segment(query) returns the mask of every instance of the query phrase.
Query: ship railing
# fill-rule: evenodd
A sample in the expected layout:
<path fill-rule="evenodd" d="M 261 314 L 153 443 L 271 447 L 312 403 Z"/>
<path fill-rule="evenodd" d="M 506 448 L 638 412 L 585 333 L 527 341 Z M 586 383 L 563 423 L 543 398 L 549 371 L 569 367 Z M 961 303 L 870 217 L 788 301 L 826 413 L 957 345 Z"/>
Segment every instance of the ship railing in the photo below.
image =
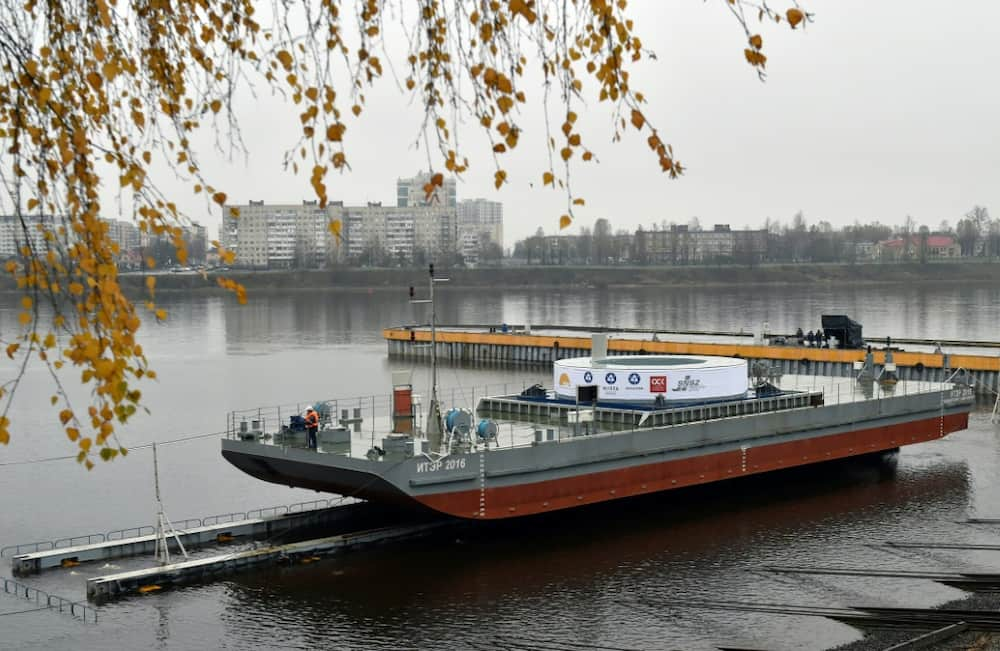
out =
<path fill-rule="evenodd" d="M 809 381 L 805 381 L 796 389 L 780 395 L 744 400 L 688 406 L 655 411 L 630 409 L 598 408 L 593 410 L 592 420 L 581 422 L 576 406 L 541 402 L 527 403 L 514 395 L 487 397 L 482 400 L 480 414 L 506 422 L 501 427 L 496 443 L 499 448 L 529 447 L 545 443 L 556 443 L 570 441 L 584 436 L 588 438 L 620 435 L 646 429 L 680 426 L 689 423 L 728 418 L 742 418 L 787 410 L 842 405 L 864 401 L 890 401 L 925 394 L 941 395 L 942 406 L 948 406 L 949 402 L 967 401 L 972 398 L 972 391 L 967 387 L 928 381 L 906 381 L 892 387 L 869 386 L 870 394 L 851 377 L 822 386 L 817 382 L 815 391 L 808 389 Z"/>
<path fill-rule="evenodd" d="M 580 408 L 576 405 L 565 403 L 520 400 L 518 396 L 506 396 L 484 397 L 480 402 L 479 413 L 495 418 L 508 419 L 545 426 L 551 425 L 555 426 L 568 425 L 573 432 L 584 431 L 592 434 L 595 430 L 624 432 L 638 429 L 686 424 L 691 422 L 757 414 L 773 411 L 806 407 L 822 404 L 823 396 L 821 391 L 787 393 L 766 397 L 707 403 L 658 409 L 602 406 L 594 408 Z"/>
<path fill-rule="evenodd" d="M 344 398 L 336 398 L 290 403 L 230 411 L 227 415 L 227 422 L 224 437 L 231 439 L 259 439 L 282 432 L 289 427 L 293 416 L 304 416 L 306 406 L 313 406 L 320 416 L 320 429 L 345 427 L 355 432 L 366 431 L 388 432 L 393 429 L 393 393 L 385 393 Z M 437 392 L 444 412 L 451 408 L 463 408 L 474 411 L 480 397 L 487 395 L 504 394 L 525 389 L 529 384 L 495 383 L 482 385 L 442 387 Z M 411 415 L 417 424 L 426 415 L 421 409 L 426 410 L 429 392 L 413 392 L 413 411 Z"/>

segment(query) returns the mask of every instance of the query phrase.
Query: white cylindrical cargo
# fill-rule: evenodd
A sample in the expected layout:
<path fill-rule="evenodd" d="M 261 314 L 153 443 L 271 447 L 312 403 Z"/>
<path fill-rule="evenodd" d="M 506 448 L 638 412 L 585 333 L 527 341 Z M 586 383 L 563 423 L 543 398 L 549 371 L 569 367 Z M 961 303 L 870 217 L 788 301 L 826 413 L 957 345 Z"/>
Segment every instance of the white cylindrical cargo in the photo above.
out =
<path fill-rule="evenodd" d="M 576 400 L 578 385 L 597 385 L 599 400 L 638 403 L 653 402 L 660 396 L 668 403 L 698 402 L 741 398 L 745 396 L 748 388 L 747 361 L 743 359 L 713 356 L 685 355 L 636 355 L 611 357 L 596 360 L 586 357 L 559 360 L 553 363 L 553 387 L 558 397 Z"/>

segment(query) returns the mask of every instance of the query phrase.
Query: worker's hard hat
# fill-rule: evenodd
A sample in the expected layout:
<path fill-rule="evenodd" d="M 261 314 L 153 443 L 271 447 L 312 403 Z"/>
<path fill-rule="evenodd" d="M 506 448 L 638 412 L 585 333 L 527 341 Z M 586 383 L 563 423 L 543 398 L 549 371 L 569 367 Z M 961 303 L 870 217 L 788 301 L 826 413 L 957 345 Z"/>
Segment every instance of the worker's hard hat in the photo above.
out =
<path fill-rule="evenodd" d="M 306 412 L 311 411 L 313 410 L 313 406 L 311 405 L 307 405 L 305 409 Z"/>

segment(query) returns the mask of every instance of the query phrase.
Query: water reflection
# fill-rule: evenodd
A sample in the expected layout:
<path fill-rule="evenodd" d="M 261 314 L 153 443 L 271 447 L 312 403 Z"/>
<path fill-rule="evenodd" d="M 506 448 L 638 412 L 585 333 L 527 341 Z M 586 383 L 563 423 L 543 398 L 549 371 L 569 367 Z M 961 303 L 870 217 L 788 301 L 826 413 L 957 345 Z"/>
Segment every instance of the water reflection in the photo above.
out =
<path fill-rule="evenodd" d="M 305 641 L 317 634 L 343 648 L 399 648 L 412 643 L 418 648 L 459 636 L 470 646 L 496 644 L 498 636 L 535 631 L 566 642 L 620 645 L 637 630 L 636 646 L 648 646 L 664 634 L 684 642 L 680 647 L 695 648 L 690 622 L 698 613 L 684 614 L 688 623 L 663 621 L 650 610 L 635 607 L 640 602 L 677 602 L 686 598 L 745 598 L 765 602 L 794 600 L 787 581 L 755 572 L 764 564 L 841 562 L 860 551 L 876 557 L 864 544 L 906 533 L 908 512 L 916 507 L 927 520 L 938 514 L 962 512 L 969 498 L 968 468 L 964 462 L 942 461 L 923 467 L 894 470 L 887 464 L 855 461 L 784 472 L 508 523 L 503 523 L 319 563 L 238 576 L 230 585 L 230 602 L 222 618 L 234 639 L 249 641 L 277 623 L 291 624 Z M 263 619 L 248 626 L 243 613 L 266 613 Z M 701 633 L 703 645 L 720 633 L 717 627 Z M 894 601 L 891 593 L 875 595 L 867 601 Z"/>
<path fill-rule="evenodd" d="M 757 329 L 766 321 L 774 332 L 817 329 L 822 313 L 848 313 L 862 322 L 867 335 L 925 338 L 995 340 L 994 324 L 1000 316 L 1000 287 L 977 285 L 855 287 L 848 285 L 796 286 L 669 288 L 535 290 L 515 288 L 501 292 L 453 289 L 440 292 L 438 323 L 502 323 L 717 330 Z M 410 305 L 402 288 L 398 291 L 309 291 L 285 293 L 257 292 L 245 307 L 223 298 L 169 298 L 172 317 L 191 323 L 204 323 L 209 329 L 214 321 L 223 320 L 227 350 L 240 354 L 261 346 L 316 346 L 336 344 L 381 343 L 381 329 L 405 323 L 427 323 L 426 307 Z M 6 318 L 16 324 L 16 314 L 7 313 Z M 0 311 L 0 327 L 5 327 L 4 314 Z"/>

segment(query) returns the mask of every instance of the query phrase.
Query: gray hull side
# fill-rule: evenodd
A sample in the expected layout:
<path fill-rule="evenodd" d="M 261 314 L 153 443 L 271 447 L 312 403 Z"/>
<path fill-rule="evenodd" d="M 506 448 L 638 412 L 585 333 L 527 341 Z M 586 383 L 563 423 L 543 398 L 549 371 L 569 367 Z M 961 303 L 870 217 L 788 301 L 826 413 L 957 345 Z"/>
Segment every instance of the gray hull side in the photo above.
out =
<path fill-rule="evenodd" d="M 253 476 L 284 485 L 294 478 L 294 485 L 363 497 L 365 493 L 382 499 L 405 500 L 406 495 L 420 496 L 479 489 L 485 479 L 491 489 L 551 480 L 767 445 L 790 442 L 968 412 L 972 401 L 944 405 L 940 393 L 895 397 L 882 400 L 806 408 L 691 423 L 683 425 L 611 434 L 601 434 L 514 448 L 499 447 L 483 452 L 451 455 L 432 471 L 425 456 L 397 461 L 371 461 L 235 440 L 223 440 L 224 456 Z M 255 457 L 255 470 L 246 469 L 247 461 L 237 457 Z M 336 483 L 342 490 L 328 488 Z"/>

